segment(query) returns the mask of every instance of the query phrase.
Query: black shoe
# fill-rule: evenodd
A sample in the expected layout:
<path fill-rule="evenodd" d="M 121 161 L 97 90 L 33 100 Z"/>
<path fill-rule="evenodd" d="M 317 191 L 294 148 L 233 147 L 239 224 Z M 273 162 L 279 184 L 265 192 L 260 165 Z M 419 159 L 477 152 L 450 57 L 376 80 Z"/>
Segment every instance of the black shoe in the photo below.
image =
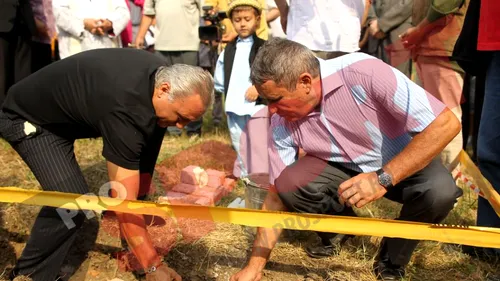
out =
<path fill-rule="evenodd" d="M 390 260 L 386 242 L 383 240 L 380 246 L 380 250 L 379 254 L 376 259 L 373 267 L 377 280 L 389 281 L 402 280 L 405 276 L 405 267 L 403 266 L 392 264 Z"/>
<path fill-rule="evenodd" d="M 380 260 L 375 262 L 374 268 L 374 272 L 376 276 L 377 280 L 388 281 L 393 281 L 402 280 L 405 276 L 405 269 L 403 266 L 399 266 L 391 264 L 389 260 L 383 261 L 384 260 Z"/>
<path fill-rule="evenodd" d="M 486 262 L 495 263 L 496 263 L 500 262 L 500 250 L 492 248 L 477 247 L 464 245 L 462 247 L 462 252 L 470 256 Z"/>
<path fill-rule="evenodd" d="M 322 258 L 337 255 L 340 253 L 341 246 L 350 238 L 355 237 L 351 235 L 335 234 L 328 234 L 334 236 L 332 240 L 324 238 L 324 235 L 320 235 L 322 242 L 318 245 L 313 244 L 306 246 L 305 250 L 308 255 L 313 258 Z"/>

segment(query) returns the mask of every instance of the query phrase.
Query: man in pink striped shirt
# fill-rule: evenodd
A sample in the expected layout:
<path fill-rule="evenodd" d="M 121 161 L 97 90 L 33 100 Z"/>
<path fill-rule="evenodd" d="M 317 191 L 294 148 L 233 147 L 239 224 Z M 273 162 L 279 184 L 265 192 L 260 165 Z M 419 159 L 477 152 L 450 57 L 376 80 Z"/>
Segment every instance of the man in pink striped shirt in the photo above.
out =
<path fill-rule="evenodd" d="M 456 201 L 462 194 L 447 169 L 440 163 L 438 155 L 442 150 L 460 131 L 460 122 L 446 106 L 407 78 L 404 74 L 375 58 L 361 53 L 355 53 L 325 61 L 319 59 L 303 45 L 283 39 L 273 39 L 266 43 L 259 52 L 252 67 L 251 79 L 262 97 L 268 99 L 271 121 L 269 146 L 270 182 L 272 187 L 264 203 L 263 209 L 310 213 L 345 215 L 355 215 L 351 207 L 361 208 L 367 204 L 383 197 L 403 204 L 399 220 L 440 223 L 452 209 Z M 409 261 L 419 241 L 394 238 L 383 238 L 374 270 L 379 280 L 401 280 L 405 275 L 405 267 Z M 259 228 L 249 264 L 241 271 L 230 280 L 259 280 L 263 269 L 280 234 L 280 229 L 269 229 Z M 324 250 L 316 252 L 333 254 L 328 239 L 322 239 Z M 300 147 L 308 154 L 299 160 L 297 156 Z M 314 254 L 309 248 L 309 255 Z"/>

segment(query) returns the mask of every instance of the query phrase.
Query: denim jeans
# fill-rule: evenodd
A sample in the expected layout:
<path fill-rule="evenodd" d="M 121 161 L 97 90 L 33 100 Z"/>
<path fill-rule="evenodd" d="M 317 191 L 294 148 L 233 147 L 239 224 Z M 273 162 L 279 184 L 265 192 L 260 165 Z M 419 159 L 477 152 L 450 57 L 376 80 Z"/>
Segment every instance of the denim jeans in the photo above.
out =
<path fill-rule="evenodd" d="M 486 76 L 485 94 L 482 114 L 480 124 L 478 140 L 478 164 L 480 170 L 484 176 L 493 186 L 497 192 L 500 192 L 500 111 L 500 51 L 496 51 L 493 55 Z M 496 227 L 500 227 L 500 218 L 495 212 L 487 200 L 479 198 L 478 206 L 477 221 L 477 226 Z M 500 253 L 500 248 L 496 250 Z"/>

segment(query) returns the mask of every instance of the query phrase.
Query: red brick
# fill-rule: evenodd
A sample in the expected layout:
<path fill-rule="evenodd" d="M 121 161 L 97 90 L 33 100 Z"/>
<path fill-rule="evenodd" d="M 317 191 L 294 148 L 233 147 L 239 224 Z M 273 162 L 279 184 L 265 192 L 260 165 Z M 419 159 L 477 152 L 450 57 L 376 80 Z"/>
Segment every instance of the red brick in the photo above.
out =
<path fill-rule="evenodd" d="M 185 167 L 181 172 L 181 180 L 180 178 L 181 183 L 182 183 L 201 186 L 206 185 L 208 182 L 208 175 L 206 171 L 197 166 L 192 165 Z M 196 170 L 198 170 L 198 173 L 195 173 Z"/>
<path fill-rule="evenodd" d="M 236 185 L 236 181 L 235 180 L 230 178 L 226 178 L 223 186 L 226 191 L 226 194 L 228 194 L 232 192 Z"/>
<path fill-rule="evenodd" d="M 196 191 L 199 187 L 195 185 L 182 183 L 179 183 L 173 187 L 171 191 L 180 193 L 189 194 L 190 194 Z"/>
<path fill-rule="evenodd" d="M 225 177 L 225 173 L 223 172 L 211 169 L 207 169 L 206 171 L 208 175 L 208 181 L 207 185 L 210 187 L 219 187 L 223 185 L 224 183 Z"/>

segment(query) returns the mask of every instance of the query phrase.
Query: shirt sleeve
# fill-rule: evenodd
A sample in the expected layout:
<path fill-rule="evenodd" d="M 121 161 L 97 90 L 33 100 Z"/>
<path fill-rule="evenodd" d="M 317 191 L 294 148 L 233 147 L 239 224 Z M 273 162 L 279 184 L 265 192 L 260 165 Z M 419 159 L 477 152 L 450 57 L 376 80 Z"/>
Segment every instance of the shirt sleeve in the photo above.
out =
<path fill-rule="evenodd" d="M 155 8 L 154 1 L 156 0 L 146 0 L 144 1 L 143 10 L 143 14 L 146 15 L 154 16 L 156 14 L 155 12 Z"/>
<path fill-rule="evenodd" d="M 412 134 L 418 133 L 424 130 L 429 124 L 433 122 L 436 118 L 446 107 L 442 102 L 409 79 L 401 72 L 378 59 L 369 59 L 370 61 L 364 64 L 367 70 L 367 77 L 371 77 L 368 87 L 371 91 L 372 98 L 379 107 L 379 122 L 391 122 L 385 118 L 385 113 L 387 113 L 402 124 L 406 132 Z M 396 136 L 398 130 L 395 125 L 389 134 Z"/>
<path fill-rule="evenodd" d="M 427 18 L 429 22 L 433 22 L 449 14 L 457 12 L 461 7 L 464 3 L 464 0 L 433 0 L 429 9 L 427 16 Z"/>
<path fill-rule="evenodd" d="M 222 93 L 224 93 L 225 89 L 224 88 L 224 49 L 219 56 L 216 65 L 214 73 L 214 87 L 215 91 Z"/>
<path fill-rule="evenodd" d="M 286 167 L 294 163 L 297 159 L 298 147 L 293 140 L 290 128 L 287 127 L 279 116 L 275 114 L 271 118 L 271 125 L 269 129 L 268 140 L 268 146 L 270 170 L 270 184 L 274 185 L 275 181 Z"/>
<path fill-rule="evenodd" d="M 130 117 L 123 113 L 117 112 L 113 112 L 101 119 L 99 126 L 103 141 L 103 150 L 102 155 L 106 160 L 126 169 L 139 170 L 141 159 L 141 153 L 145 144 L 145 138 L 141 131 L 138 130 Z"/>
<path fill-rule="evenodd" d="M 113 32 L 115 35 L 119 35 L 126 27 L 128 23 L 130 20 L 130 12 L 124 0 L 113 0 L 112 5 L 113 3 L 113 10 L 110 14 L 108 18 L 112 23 L 113 25 Z"/>
<path fill-rule="evenodd" d="M 53 10 L 55 21 L 57 28 L 65 31 L 78 39 L 84 31 L 84 27 L 83 18 L 77 17 L 75 13 L 70 9 L 70 4 L 68 0 L 53 0 L 52 4 L 53 6 Z"/>

